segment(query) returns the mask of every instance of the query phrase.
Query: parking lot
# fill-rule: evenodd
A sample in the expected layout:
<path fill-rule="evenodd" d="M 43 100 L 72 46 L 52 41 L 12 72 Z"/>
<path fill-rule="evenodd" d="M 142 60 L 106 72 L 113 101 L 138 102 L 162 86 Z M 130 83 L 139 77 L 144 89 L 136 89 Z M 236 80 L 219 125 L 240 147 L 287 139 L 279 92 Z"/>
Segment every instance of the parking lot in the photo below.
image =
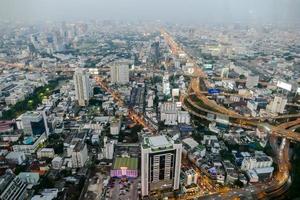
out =
<path fill-rule="evenodd" d="M 108 199 L 117 200 L 133 200 L 138 199 L 138 185 L 139 179 L 128 179 L 126 178 L 118 179 L 114 178 L 110 187 L 107 192 L 107 196 L 105 196 L 110 198 Z"/>

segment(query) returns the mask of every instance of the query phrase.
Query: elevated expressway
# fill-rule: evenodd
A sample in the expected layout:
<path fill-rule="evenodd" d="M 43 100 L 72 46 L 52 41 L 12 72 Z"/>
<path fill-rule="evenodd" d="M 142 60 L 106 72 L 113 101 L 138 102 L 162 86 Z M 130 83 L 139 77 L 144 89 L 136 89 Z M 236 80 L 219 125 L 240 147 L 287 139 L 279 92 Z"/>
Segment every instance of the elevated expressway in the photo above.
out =
<path fill-rule="evenodd" d="M 185 195 L 177 199 L 193 200 L 191 199 L 209 199 L 213 200 L 234 199 L 247 199 L 251 200 L 276 199 L 281 197 L 289 188 L 291 183 L 289 171 L 290 167 L 289 158 L 289 146 L 290 144 L 288 140 L 284 139 L 278 148 L 276 137 L 272 137 L 271 141 L 272 145 L 272 149 L 276 156 L 274 160 L 277 164 L 278 168 L 274 175 L 272 180 L 268 182 L 249 185 L 243 188 L 234 188 L 223 191 L 213 192 L 209 195 L 204 195 L 200 193 L 191 196 Z"/>
<path fill-rule="evenodd" d="M 253 127 L 258 127 L 265 126 L 265 124 L 261 122 L 267 119 L 279 119 L 296 118 L 300 117 L 300 114 L 285 115 L 273 117 L 251 117 L 243 116 L 239 114 L 232 110 L 226 108 L 218 104 L 214 101 L 207 98 L 201 91 L 200 84 L 200 80 L 203 80 L 204 85 L 208 85 L 206 81 L 207 75 L 203 72 L 194 59 L 185 52 L 173 39 L 166 31 L 162 29 L 161 33 L 171 50 L 171 53 L 176 56 L 180 53 L 184 53 L 187 57 L 188 61 L 194 64 L 193 70 L 192 79 L 190 83 L 189 88 L 186 95 L 180 98 L 184 109 L 190 112 L 191 114 L 207 120 L 213 121 L 215 120 L 208 117 L 202 112 L 221 116 L 225 116 L 234 121 L 230 125 L 248 128 Z M 297 134 L 292 131 L 284 129 L 280 127 L 276 127 L 268 125 L 269 130 L 272 135 L 276 135 L 280 137 L 284 137 L 290 140 L 296 141 L 300 142 L 300 134 Z M 212 109 L 203 108 L 191 100 L 190 93 L 194 95 L 203 102 L 203 104 Z"/>
<path fill-rule="evenodd" d="M 274 116 L 270 117 L 271 116 L 265 117 L 251 117 L 243 116 L 218 104 L 215 101 L 211 100 L 210 100 L 204 95 L 208 93 L 201 91 L 199 79 L 200 81 L 200 78 L 192 78 L 188 91 L 188 97 L 186 98 L 190 98 L 190 94 L 192 94 L 196 96 L 199 99 L 206 105 L 212 108 L 213 108 L 219 112 L 219 114 L 225 114 L 229 116 L 230 118 L 246 120 L 260 120 L 260 121 L 268 119 L 280 119 L 295 118 L 300 117 L 300 113 L 296 114 L 282 115 L 278 116 Z M 191 102 L 194 105 L 192 106 L 196 106 L 196 104 Z M 196 68 L 199 70 L 200 70 L 200 68 Z M 235 95 L 237 94 L 233 94 L 231 95 Z"/>
<path fill-rule="evenodd" d="M 298 118 L 298 119 L 276 126 L 274 126 L 260 122 L 268 118 L 258 117 L 254 118 L 243 116 L 218 104 L 214 101 L 209 100 L 201 91 L 199 81 L 201 78 L 205 84 L 206 74 L 200 69 L 194 59 L 186 54 L 188 58 L 188 60 L 194 64 L 194 71 L 190 85 L 187 94 L 180 97 L 180 101 L 182 102 L 182 108 L 193 115 L 210 121 L 214 121 L 216 120 L 208 117 L 207 113 L 224 116 L 234 119 L 235 123 L 230 123 L 230 125 L 238 126 L 242 127 L 263 128 L 269 133 L 270 141 L 272 148 L 276 155 L 276 161 L 279 167 L 274 176 L 274 179 L 270 182 L 266 184 L 264 183 L 245 188 L 237 189 L 233 189 L 224 193 L 218 193 L 203 197 L 205 199 L 240 199 L 240 197 L 256 199 L 276 198 L 283 194 L 289 187 L 290 182 L 289 169 L 289 147 L 290 141 L 300 142 L 300 134 L 295 133 L 293 127 L 298 127 L 300 124 L 300 114 L 280 116 L 275 117 L 272 119 Z M 161 33 L 170 47 L 172 53 L 176 55 L 179 52 L 184 52 L 166 31 L 161 30 Z M 203 108 L 191 100 L 190 94 L 194 95 L 203 102 L 203 104 L 213 109 Z M 277 137 L 283 138 L 280 147 L 277 146 Z M 202 196 L 194 196 L 191 198 L 182 198 L 185 199 L 194 199 Z"/>

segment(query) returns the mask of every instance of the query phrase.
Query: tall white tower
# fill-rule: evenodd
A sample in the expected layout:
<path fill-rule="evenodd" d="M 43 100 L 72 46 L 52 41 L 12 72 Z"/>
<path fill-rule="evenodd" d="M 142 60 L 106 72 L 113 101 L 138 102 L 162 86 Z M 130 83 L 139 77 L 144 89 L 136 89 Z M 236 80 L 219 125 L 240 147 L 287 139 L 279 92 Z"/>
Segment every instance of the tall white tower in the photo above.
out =
<path fill-rule="evenodd" d="M 141 176 L 142 196 L 147 196 L 153 191 L 162 191 L 166 189 L 178 190 L 180 181 L 181 160 L 182 152 L 182 144 L 178 142 L 175 142 L 163 135 L 148 137 L 144 138 L 144 140 L 141 146 Z"/>
<path fill-rule="evenodd" d="M 114 83 L 125 84 L 129 82 L 129 68 L 128 64 L 124 63 L 116 63 L 110 67 L 111 83 Z"/>
<path fill-rule="evenodd" d="M 287 98 L 279 96 L 275 96 L 273 102 L 272 100 L 268 106 L 267 105 L 267 110 L 273 113 L 278 113 L 282 114 L 284 113 L 287 102 Z"/>
<path fill-rule="evenodd" d="M 74 83 L 75 87 L 76 99 L 78 102 L 79 106 L 84 106 L 88 105 L 89 100 L 93 94 L 93 92 L 90 81 L 89 76 L 89 74 L 87 70 L 81 68 L 77 68 L 75 71 L 74 76 Z"/>

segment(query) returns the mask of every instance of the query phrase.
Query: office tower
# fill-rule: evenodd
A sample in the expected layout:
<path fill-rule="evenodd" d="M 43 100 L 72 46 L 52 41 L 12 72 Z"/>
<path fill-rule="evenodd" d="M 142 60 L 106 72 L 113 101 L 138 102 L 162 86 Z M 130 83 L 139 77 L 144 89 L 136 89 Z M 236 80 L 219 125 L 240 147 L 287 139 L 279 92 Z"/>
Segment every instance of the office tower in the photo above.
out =
<path fill-rule="evenodd" d="M 128 64 L 124 63 L 116 63 L 110 67 L 111 83 L 125 84 L 129 82 L 129 68 Z"/>
<path fill-rule="evenodd" d="M 181 64 L 179 60 L 175 60 L 174 63 L 176 69 L 180 69 L 180 64 Z"/>
<path fill-rule="evenodd" d="M 247 76 L 246 85 L 246 87 L 250 89 L 257 86 L 259 81 L 259 76 Z"/>
<path fill-rule="evenodd" d="M 186 124 L 189 125 L 191 120 L 189 119 L 191 118 L 189 112 L 185 111 L 178 111 L 177 114 L 178 120 L 177 118 L 178 122 L 178 123 L 182 124 Z"/>
<path fill-rule="evenodd" d="M 178 115 L 178 109 L 176 103 L 170 102 L 166 102 L 162 104 L 160 108 L 160 120 L 165 122 L 163 123 L 166 125 L 177 125 Z"/>
<path fill-rule="evenodd" d="M 108 142 L 104 144 L 104 158 L 109 159 L 113 159 L 114 149 L 115 141 L 113 140 L 112 140 L 108 141 Z"/>
<path fill-rule="evenodd" d="M 46 127 L 47 127 L 42 113 L 35 111 L 27 111 L 27 112 L 21 115 L 16 121 L 18 129 L 19 129 L 23 130 L 25 135 L 33 135 L 33 136 L 37 135 L 41 135 L 46 132 Z"/>
<path fill-rule="evenodd" d="M 44 122 L 45 128 L 45 132 L 48 137 L 50 134 L 50 130 L 48 124 L 48 119 L 47 115 L 49 112 L 49 107 L 42 106 L 38 108 L 37 107 L 37 111 L 42 115 Z"/>
<path fill-rule="evenodd" d="M 15 176 L 12 172 L 7 171 L 4 175 L 0 176 L 0 199 L 3 200 L 21 200 L 25 199 L 26 193 L 26 189 L 27 185 L 23 182 L 21 181 L 19 177 Z"/>
<path fill-rule="evenodd" d="M 110 134 L 113 135 L 118 135 L 120 133 L 121 127 L 121 119 L 119 118 L 114 118 L 110 123 Z"/>
<path fill-rule="evenodd" d="M 175 190 L 179 189 L 180 175 L 181 165 L 182 143 L 172 141 L 164 135 L 158 135 L 160 136 L 145 137 L 143 142 L 141 146 L 141 176 L 142 196 L 148 196 L 151 192 L 169 190 L 167 189 Z"/>
<path fill-rule="evenodd" d="M 153 64 L 156 65 L 159 63 L 160 52 L 159 47 L 159 41 L 157 41 L 151 44 L 150 53 L 150 59 Z"/>
<path fill-rule="evenodd" d="M 84 142 L 78 141 L 75 144 L 70 147 L 72 151 L 71 155 L 72 163 L 72 167 L 75 168 L 79 168 L 84 167 L 85 164 L 89 157 L 88 156 L 87 146 Z"/>
<path fill-rule="evenodd" d="M 230 68 L 226 67 L 222 69 L 221 74 L 221 78 L 228 78 L 229 74 L 229 69 Z"/>
<path fill-rule="evenodd" d="M 115 144 L 117 144 L 117 141 L 115 140 L 107 140 L 107 139 L 106 135 L 103 139 L 104 148 L 103 149 L 103 155 L 105 159 L 113 159 L 114 151 Z"/>
<path fill-rule="evenodd" d="M 169 75 L 164 75 L 163 78 L 163 94 L 167 96 L 170 95 L 170 88 Z"/>
<path fill-rule="evenodd" d="M 88 105 L 89 100 L 91 97 L 93 93 L 89 77 L 89 73 L 84 69 L 78 68 L 75 70 L 74 77 L 74 83 L 75 87 L 76 99 L 78 102 L 79 106 L 84 106 Z"/>
<path fill-rule="evenodd" d="M 274 100 L 270 102 L 271 103 L 267 106 L 267 110 L 273 113 L 280 113 L 280 114 L 284 113 L 285 108 L 287 103 L 287 98 L 279 96 L 275 96 Z"/>
<path fill-rule="evenodd" d="M 192 167 L 191 169 L 189 169 L 183 172 L 184 178 L 184 183 L 187 187 L 188 186 L 192 184 L 197 184 L 198 176 L 196 172 Z"/>

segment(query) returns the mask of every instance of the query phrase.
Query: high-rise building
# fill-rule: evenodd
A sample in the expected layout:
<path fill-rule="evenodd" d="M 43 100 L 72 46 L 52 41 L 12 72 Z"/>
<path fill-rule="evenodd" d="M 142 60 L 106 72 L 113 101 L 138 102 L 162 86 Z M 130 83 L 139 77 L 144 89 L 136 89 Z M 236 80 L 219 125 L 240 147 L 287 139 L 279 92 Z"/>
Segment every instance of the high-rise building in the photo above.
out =
<path fill-rule="evenodd" d="M 179 189 L 180 175 L 181 166 L 182 146 L 181 142 L 173 141 L 164 135 L 158 135 L 160 136 L 145 137 L 143 142 L 141 146 L 141 176 L 142 196 L 148 196 L 151 192 L 169 190 L 175 190 Z"/>
<path fill-rule="evenodd" d="M 174 65 L 176 69 L 180 69 L 180 66 L 181 64 L 179 60 L 175 60 L 174 63 Z"/>
<path fill-rule="evenodd" d="M 103 140 L 104 146 L 103 153 L 104 158 L 109 159 L 113 159 L 114 151 L 114 147 L 117 142 L 116 140 L 107 140 L 107 139 L 106 135 Z"/>
<path fill-rule="evenodd" d="M 177 118 L 178 116 L 178 123 L 182 124 L 186 124 L 189 125 L 190 123 L 190 114 L 186 111 L 178 111 Z"/>
<path fill-rule="evenodd" d="M 88 159 L 88 153 L 86 144 L 84 142 L 78 141 L 72 150 L 73 150 L 72 153 L 71 157 L 72 161 L 72 167 L 75 168 L 79 168 L 83 167 Z"/>
<path fill-rule="evenodd" d="M 76 99 L 78 102 L 79 106 L 84 106 L 88 105 L 89 100 L 91 97 L 93 93 L 89 77 L 89 74 L 87 70 L 81 68 L 77 68 L 75 71 L 74 76 L 74 83 L 75 87 Z"/>
<path fill-rule="evenodd" d="M 259 76 L 249 76 L 251 75 L 247 76 L 246 85 L 246 87 L 250 89 L 257 86 L 259 82 Z"/>
<path fill-rule="evenodd" d="M 150 53 L 150 59 L 153 64 L 156 65 L 159 63 L 160 52 L 159 47 L 159 41 L 157 41 L 151 44 Z"/>
<path fill-rule="evenodd" d="M 163 94 L 168 96 L 168 94 L 169 96 L 171 92 L 170 89 L 169 74 L 168 76 L 167 74 L 163 76 Z"/>
<path fill-rule="evenodd" d="M 287 98 L 279 96 L 275 96 L 274 100 L 270 102 L 271 103 L 267 106 L 267 110 L 273 113 L 280 113 L 280 114 L 284 113 L 287 102 Z"/>
<path fill-rule="evenodd" d="M 221 78 L 228 78 L 230 69 L 227 67 L 226 67 L 222 69 L 221 74 Z"/>
<path fill-rule="evenodd" d="M 0 199 L 7 200 L 21 200 L 25 199 L 26 193 L 26 187 L 27 187 L 26 183 L 22 182 L 19 177 L 15 176 L 14 174 L 10 172 L 6 172 L 3 176 L 0 177 Z"/>
<path fill-rule="evenodd" d="M 164 121 L 165 125 L 177 125 L 178 115 L 178 109 L 176 103 L 170 102 L 166 102 L 162 104 L 160 108 L 160 120 L 163 121 Z"/>
<path fill-rule="evenodd" d="M 187 187 L 188 186 L 192 184 L 197 184 L 198 176 L 194 169 L 192 168 L 189 169 L 183 172 L 184 176 L 184 183 Z"/>
<path fill-rule="evenodd" d="M 47 128 L 46 121 L 42 113 L 41 112 L 33 111 L 27 111 L 27 112 L 23 114 L 16 120 L 18 128 L 19 129 L 23 130 L 25 135 L 41 135 L 46 132 L 46 126 Z"/>
<path fill-rule="evenodd" d="M 120 133 L 121 125 L 121 119 L 119 118 L 114 118 L 110 123 L 110 134 L 113 135 L 118 135 Z"/>
<path fill-rule="evenodd" d="M 42 116 L 44 121 L 45 127 L 45 131 L 47 136 L 49 136 L 50 132 L 50 130 L 48 124 L 48 115 L 47 115 L 49 112 L 49 107 L 46 107 L 42 106 L 38 108 L 37 107 L 37 111 L 40 113 L 41 113 Z"/>
<path fill-rule="evenodd" d="M 111 83 L 125 84 L 129 82 L 129 67 L 127 63 L 116 63 L 110 67 Z"/>

